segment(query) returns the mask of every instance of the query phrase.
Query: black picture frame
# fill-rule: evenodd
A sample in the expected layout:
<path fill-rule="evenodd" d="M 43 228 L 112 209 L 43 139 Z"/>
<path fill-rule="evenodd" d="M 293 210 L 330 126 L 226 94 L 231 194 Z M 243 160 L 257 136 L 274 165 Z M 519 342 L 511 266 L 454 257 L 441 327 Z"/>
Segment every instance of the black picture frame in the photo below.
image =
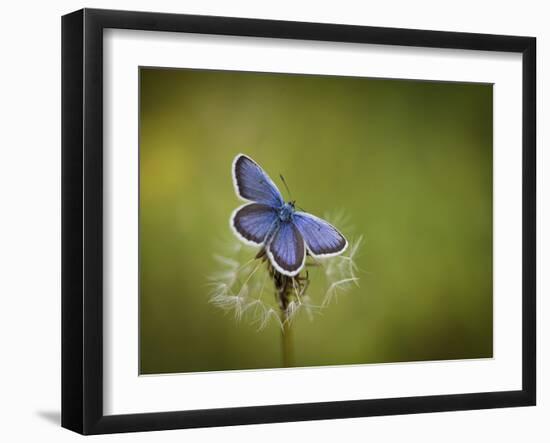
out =
<path fill-rule="evenodd" d="M 536 400 L 536 88 L 536 38 L 526 37 L 386 28 L 190 15 L 84 9 L 63 16 L 62 21 L 62 426 L 83 434 L 94 434 L 340 418 L 536 405 Z M 522 389 L 515 391 L 474 393 L 314 403 L 118 415 L 103 415 L 103 301 L 102 297 L 103 269 L 103 30 L 108 28 L 293 39 L 506 52 L 522 54 L 523 77 L 522 118 L 523 185 L 522 330 Z"/>

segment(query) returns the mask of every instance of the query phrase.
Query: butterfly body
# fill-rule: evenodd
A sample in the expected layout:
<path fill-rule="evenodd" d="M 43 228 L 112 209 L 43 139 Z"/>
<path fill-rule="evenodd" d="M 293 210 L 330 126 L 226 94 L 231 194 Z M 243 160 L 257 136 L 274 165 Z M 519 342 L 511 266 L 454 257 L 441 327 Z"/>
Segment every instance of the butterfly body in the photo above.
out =
<path fill-rule="evenodd" d="M 311 214 L 296 210 L 294 201 L 285 202 L 279 190 L 262 168 L 249 157 L 240 153 L 234 160 L 232 171 L 236 194 L 248 203 L 236 209 L 230 219 L 230 225 L 237 236 L 246 243 L 263 247 L 273 267 L 282 274 L 295 277 L 303 268 L 307 254 L 315 257 L 323 257 L 341 254 L 347 247 L 347 240 L 338 230 L 327 222 Z"/>
<path fill-rule="evenodd" d="M 295 211 L 295 207 L 293 202 L 288 202 L 286 203 L 285 203 L 279 208 L 278 213 L 278 217 L 281 222 L 287 222 L 292 220 Z"/>

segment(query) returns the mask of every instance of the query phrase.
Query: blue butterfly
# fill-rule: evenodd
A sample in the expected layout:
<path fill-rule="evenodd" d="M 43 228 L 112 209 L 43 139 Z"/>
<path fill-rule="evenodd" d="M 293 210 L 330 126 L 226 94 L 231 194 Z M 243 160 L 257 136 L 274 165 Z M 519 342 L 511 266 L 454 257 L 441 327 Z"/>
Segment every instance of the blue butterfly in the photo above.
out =
<path fill-rule="evenodd" d="M 338 230 L 327 222 L 313 215 L 296 210 L 294 201 L 286 202 L 275 184 L 259 165 L 246 155 L 240 154 L 233 161 L 232 170 L 233 182 L 237 196 L 248 202 L 234 211 L 230 219 L 230 225 L 237 236 L 247 244 L 263 246 L 272 265 L 279 273 L 289 276 L 296 276 L 304 266 L 307 253 L 314 257 L 326 257 L 341 254 L 347 248 L 348 242 Z"/>

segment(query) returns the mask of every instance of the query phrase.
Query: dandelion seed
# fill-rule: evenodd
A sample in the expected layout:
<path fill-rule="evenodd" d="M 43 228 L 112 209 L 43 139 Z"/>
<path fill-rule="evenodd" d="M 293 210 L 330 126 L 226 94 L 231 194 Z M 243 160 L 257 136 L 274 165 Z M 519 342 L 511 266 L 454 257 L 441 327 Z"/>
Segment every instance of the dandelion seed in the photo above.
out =
<path fill-rule="evenodd" d="M 261 321 L 259 326 L 257 330 L 260 331 L 264 329 L 267 325 L 270 319 L 274 319 L 278 325 L 282 328 L 283 326 L 279 317 L 278 313 L 272 308 L 268 308 L 270 309 L 265 310 L 261 319 Z"/>
<path fill-rule="evenodd" d="M 332 283 L 329 287 L 325 295 L 322 305 L 324 307 L 328 306 L 332 301 L 337 301 L 338 296 L 342 294 L 348 290 L 351 283 L 356 283 L 357 279 L 355 278 L 347 278 L 345 279 L 339 280 Z"/>

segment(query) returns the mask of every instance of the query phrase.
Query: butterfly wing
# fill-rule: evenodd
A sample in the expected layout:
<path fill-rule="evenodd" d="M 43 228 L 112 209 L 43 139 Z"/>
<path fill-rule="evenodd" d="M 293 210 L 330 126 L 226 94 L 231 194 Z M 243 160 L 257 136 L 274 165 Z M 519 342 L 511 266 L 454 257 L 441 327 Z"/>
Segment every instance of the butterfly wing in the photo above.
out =
<path fill-rule="evenodd" d="M 240 239 L 247 243 L 255 245 L 260 245 L 267 239 L 268 235 L 274 228 L 277 217 L 277 213 L 274 208 L 263 204 L 255 203 L 250 203 L 236 209 L 233 213 L 230 219 L 231 227 Z"/>
<path fill-rule="evenodd" d="M 291 221 L 279 223 L 279 226 L 272 236 L 267 248 L 267 254 L 272 264 L 278 272 L 288 276 L 294 276 L 298 274 L 304 265 L 306 256 L 304 240 L 297 228 Z"/>
<path fill-rule="evenodd" d="M 310 214 L 298 211 L 294 214 L 293 221 L 303 238 L 311 255 L 317 257 L 326 257 L 341 254 L 347 247 L 348 243 L 345 237 L 333 226 L 324 220 Z"/>
<path fill-rule="evenodd" d="M 243 154 L 238 154 L 234 160 L 232 169 L 233 175 L 233 181 L 237 195 L 243 199 L 259 203 L 277 208 L 281 207 L 284 202 L 281 194 L 277 187 L 261 167 L 250 158 Z"/>

